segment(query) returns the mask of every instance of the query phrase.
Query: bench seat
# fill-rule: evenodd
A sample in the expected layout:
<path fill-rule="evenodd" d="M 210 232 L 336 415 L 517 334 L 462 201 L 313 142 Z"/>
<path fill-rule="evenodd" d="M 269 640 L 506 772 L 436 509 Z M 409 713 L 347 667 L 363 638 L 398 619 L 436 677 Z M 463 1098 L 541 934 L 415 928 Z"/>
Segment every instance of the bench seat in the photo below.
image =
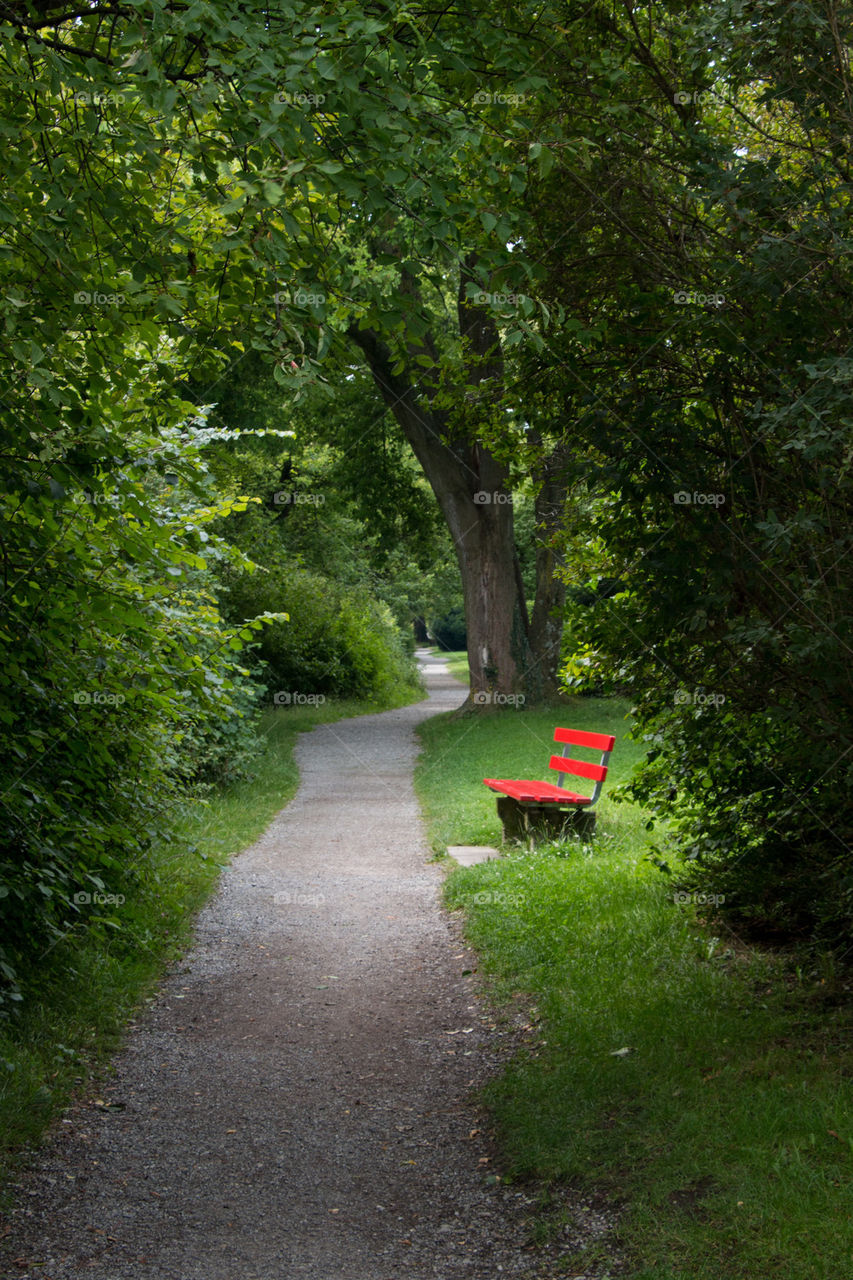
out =
<path fill-rule="evenodd" d="M 592 798 L 574 793 L 566 788 L 542 781 L 526 780 L 484 779 L 485 784 L 493 790 L 503 793 L 521 802 L 579 806 L 592 804 Z"/>
<path fill-rule="evenodd" d="M 615 744 L 614 735 L 557 727 L 554 732 L 554 741 L 563 745 L 563 755 L 551 755 L 549 766 L 558 775 L 559 783 L 537 780 L 484 778 L 484 784 L 499 794 L 497 808 L 503 827 L 504 839 L 525 839 L 532 845 L 535 835 L 556 838 L 570 831 L 586 840 L 592 836 L 596 819 L 593 809 L 607 775 L 609 758 Z M 596 764 L 571 757 L 569 749 L 577 746 L 602 752 L 600 762 Z M 590 795 L 580 794 L 562 784 L 567 775 L 595 784 Z"/>

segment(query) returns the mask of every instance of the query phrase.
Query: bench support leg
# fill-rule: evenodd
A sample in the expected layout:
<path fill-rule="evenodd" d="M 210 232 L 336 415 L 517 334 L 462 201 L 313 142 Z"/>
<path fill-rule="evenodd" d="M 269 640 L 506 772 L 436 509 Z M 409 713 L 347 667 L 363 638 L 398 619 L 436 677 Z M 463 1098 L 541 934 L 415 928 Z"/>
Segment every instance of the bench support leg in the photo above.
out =
<path fill-rule="evenodd" d="M 497 802 L 497 811 L 502 824 L 504 841 L 510 841 L 515 840 L 524 841 L 528 840 L 527 808 L 511 797 L 498 797 Z"/>
<path fill-rule="evenodd" d="M 595 832 L 596 814 L 588 809 L 561 810 L 553 806 L 523 804 L 511 797 L 498 797 L 497 810 L 503 826 L 504 841 L 517 840 L 533 845 L 537 837 L 554 839 L 571 835 L 583 840 L 589 840 Z"/>

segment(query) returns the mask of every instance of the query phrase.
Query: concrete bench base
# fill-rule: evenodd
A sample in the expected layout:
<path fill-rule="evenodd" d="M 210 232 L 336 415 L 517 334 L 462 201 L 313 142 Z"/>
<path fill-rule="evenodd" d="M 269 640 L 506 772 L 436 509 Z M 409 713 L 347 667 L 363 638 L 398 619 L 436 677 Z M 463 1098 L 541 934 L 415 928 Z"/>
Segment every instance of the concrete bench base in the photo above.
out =
<path fill-rule="evenodd" d="M 461 866 L 472 866 L 484 861 L 496 859 L 502 856 L 499 850 L 490 846 L 448 846 L 447 851 L 448 856 L 454 858 Z"/>

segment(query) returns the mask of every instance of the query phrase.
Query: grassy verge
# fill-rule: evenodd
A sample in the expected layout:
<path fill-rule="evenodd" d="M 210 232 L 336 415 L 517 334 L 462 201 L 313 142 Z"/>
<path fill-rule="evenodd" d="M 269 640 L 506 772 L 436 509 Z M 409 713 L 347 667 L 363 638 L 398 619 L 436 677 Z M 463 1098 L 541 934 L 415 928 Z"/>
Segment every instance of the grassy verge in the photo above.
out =
<path fill-rule="evenodd" d="M 850 1169 L 853 1135 L 851 1114 L 849 1012 L 830 983 L 741 944 L 694 905 L 676 905 L 672 887 L 645 858 L 647 837 L 641 812 L 606 800 L 609 778 L 600 809 L 598 838 L 591 846 L 549 846 L 450 874 L 445 888 L 448 904 L 462 910 L 495 999 L 509 1006 L 518 995 L 534 1005 L 530 1045 L 490 1087 L 486 1098 L 498 1126 L 506 1176 L 604 1189 L 623 1205 L 619 1243 L 629 1259 L 631 1280 L 838 1280 L 849 1273 L 853 1244 Z M 543 743 L 555 721 L 620 733 L 624 708 L 612 701 L 583 699 L 567 711 L 437 719 L 425 723 L 418 783 L 434 845 L 497 840 L 494 799 L 479 780 L 496 769 L 504 776 L 542 776 Z M 567 1259 L 570 1273 L 606 1274 L 606 1251 Z M 536 1227 L 540 1237 L 567 1225 L 557 1193 Z M 619 741 L 612 760 L 614 775 L 631 767 L 637 748 Z"/>
<path fill-rule="evenodd" d="M 442 657 L 446 662 L 451 674 L 455 676 L 467 685 L 469 682 L 469 671 L 467 651 L 440 651 L 436 650 L 436 652 L 440 652 Z"/>
<path fill-rule="evenodd" d="M 384 709 L 362 703 L 328 701 L 325 705 L 287 708 L 266 713 L 262 723 L 268 749 L 257 759 L 254 778 L 184 807 L 175 843 L 157 849 L 143 881 L 117 910 L 122 928 L 117 930 L 106 924 L 68 938 L 45 957 L 27 1000 L 13 1021 L 0 1026 L 0 1183 L 7 1178 L 21 1149 L 35 1142 L 87 1078 L 102 1069 L 118 1045 L 128 1020 L 189 940 L 194 915 L 214 889 L 220 870 L 232 857 L 257 839 L 278 811 L 293 797 L 299 781 L 292 752 L 299 734 L 321 723 Z M 399 705 L 416 696 L 409 689 L 400 695 Z"/>

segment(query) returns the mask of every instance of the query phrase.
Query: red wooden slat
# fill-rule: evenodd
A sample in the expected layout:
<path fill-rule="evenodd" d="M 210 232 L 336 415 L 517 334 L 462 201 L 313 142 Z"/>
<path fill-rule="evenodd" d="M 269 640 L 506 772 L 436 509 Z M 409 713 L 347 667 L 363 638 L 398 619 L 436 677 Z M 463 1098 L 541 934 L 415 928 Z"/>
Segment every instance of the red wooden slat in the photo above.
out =
<path fill-rule="evenodd" d="M 592 748 L 597 750 L 609 752 L 614 749 L 615 741 L 615 736 L 559 727 L 554 732 L 554 741 L 561 743 Z"/>
<path fill-rule="evenodd" d="M 549 767 L 563 773 L 568 773 L 598 781 L 603 781 L 607 774 L 607 767 L 556 755 L 551 757 Z"/>
<path fill-rule="evenodd" d="M 484 783 L 492 789 L 501 792 L 523 803 L 540 803 L 581 806 L 590 803 L 590 798 L 552 784 L 531 780 L 509 780 L 483 779 Z"/>

